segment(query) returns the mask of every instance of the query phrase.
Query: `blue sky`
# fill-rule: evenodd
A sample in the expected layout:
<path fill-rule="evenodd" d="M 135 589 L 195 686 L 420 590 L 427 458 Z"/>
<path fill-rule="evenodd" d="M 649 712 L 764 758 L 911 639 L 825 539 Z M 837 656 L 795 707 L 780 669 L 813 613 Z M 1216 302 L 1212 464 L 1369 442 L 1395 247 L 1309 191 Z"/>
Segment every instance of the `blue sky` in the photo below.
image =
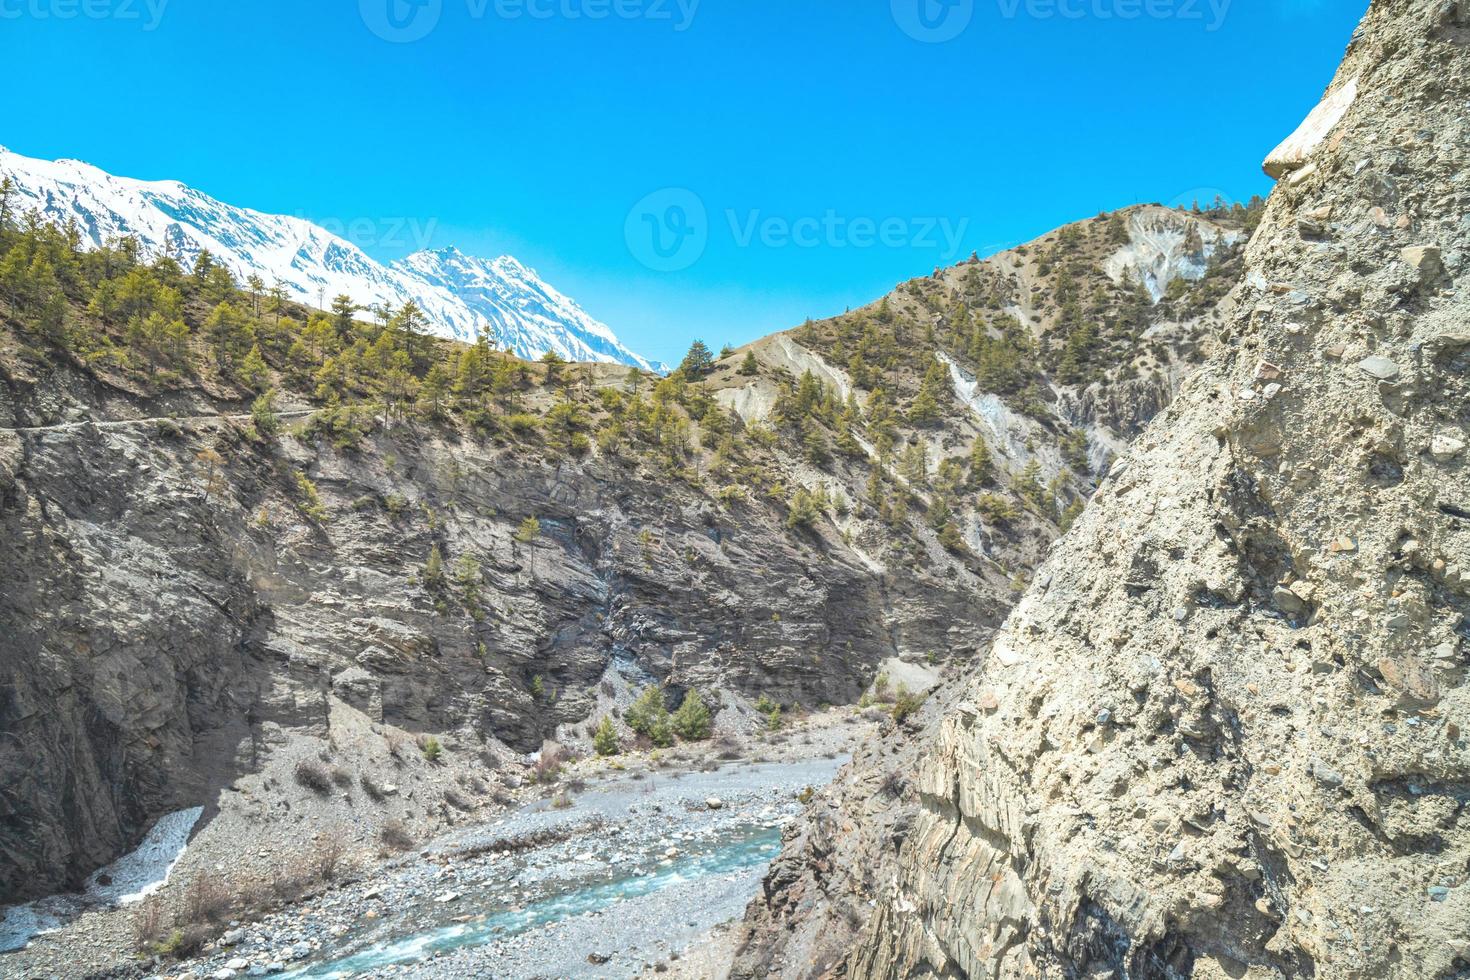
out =
<path fill-rule="evenodd" d="M 1248 196 L 1270 190 L 1258 164 L 1323 94 L 1366 0 L 302 0 L 0 0 L 0 80 L 11 95 L 0 118 L 0 143 L 29 156 L 80 158 L 124 176 L 179 179 L 231 203 L 319 220 L 386 260 L 425 245 L 518 256 L 646 354 L 674 361 L 693 338 L 737 343 L 863 302 L 932 267 L 1023 241 L 1065 222 L 1138 201 Z"/>

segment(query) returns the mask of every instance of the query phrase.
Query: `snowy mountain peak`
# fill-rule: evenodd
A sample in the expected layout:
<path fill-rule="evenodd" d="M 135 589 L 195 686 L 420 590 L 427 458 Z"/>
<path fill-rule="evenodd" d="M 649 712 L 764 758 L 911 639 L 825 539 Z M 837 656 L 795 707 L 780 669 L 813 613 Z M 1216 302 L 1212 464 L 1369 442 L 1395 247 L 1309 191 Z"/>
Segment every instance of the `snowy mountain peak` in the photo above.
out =
<path fill-rule="evenodd" d="M 0 147 L 0 177 L 10 176 L 16 188 L 9 206 L 13 212 L 36 211 L 44 220 L 60 225 L 71 223 L 95 246 L 131 235 L 151 254 L 171 254 L 188 264 L 206 249 L 241 282 L 253 274 L 284 289 L 294 299 L 320 308 L 344 293 L 365 309 L 397 309 L 412 299 L 425 313 L 435 334 L 466 341 L 485 333 L 493 344 L 534 360 L 550 350 L 569 360 L 623 363 L 649 369 L 663 368 L 627 349 L 610 329 L 510 255 L 490 260 L 469 256 L 454 247 L 419 252 L 385 266 L 351 243 L 302 218 L 268 214 L 226 204 L 178 181 L 145 181 L 115 176 L 81 160 L 36 160 Z"/>

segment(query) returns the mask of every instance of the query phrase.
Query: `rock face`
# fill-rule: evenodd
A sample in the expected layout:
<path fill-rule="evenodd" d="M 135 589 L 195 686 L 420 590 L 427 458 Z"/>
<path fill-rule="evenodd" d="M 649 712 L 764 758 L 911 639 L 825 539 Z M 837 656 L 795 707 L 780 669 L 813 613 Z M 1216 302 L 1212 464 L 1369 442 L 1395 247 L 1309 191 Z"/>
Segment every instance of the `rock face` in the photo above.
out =
<path fill-rule="evenodd" d="M 1236 267 L 1213 260 L 1191 288 L 1155 304 L 1135 279 L 1126 289 L 1108 278 L 1102 263 L 1131 239 L 1128 216 L 1090 218 L 1029 246 L 912 281 L 872 307 L 760 341 L 716 363 L 700 389 L 728 410 L 679 435 L 694 451 L 655 458 L 589 446 L 580 454 L 358 406 L 362 432 L 310 411 L 311 390 L 282 384 L 284 431 L 267 438 L 253 428 L 242 393 L 204 375 L 156 386 L 43 351 L 0 304 L 0 885 L 0 903 L 68 887 L 131 847 L 160 815 L 214 802 L 250 774 L 261 831 L 309 819 L 269 785 L 286 762 L 339 741 L 345 711 L 382 742 L 432 733 L 457 758 L 533 751 L 552 736 L 578 744 L 630 687 L 697 688 L 738 709 L 763 695 L 784 706 L 854 702 L 882 670 L 917 692 L 942 668 L 957 670 L 984 649 L 1053 539 L 1121 447 L 1164 405 L 1198 354 Z M 568 386 L 526 385 L 519 407 L 543 414 L 564 398 L 592 417 L 601 403 L 629 399 L 625 370 L 582 366 Z M 1239 229 L 1239 216 L 1206 219 L 1143 207 L 1150 229 L 1200 226 L 1219 246 Z M 826 501 L 804 528 L 787 519 L 796 491 Z M 997 374 L 1015 382 L 999 395 L 990 382 Z"/>
<path fill-rule="evenodd" d="M 1162 977 L 1449 977 L 1470 969 L 1470 757 L 1466 669 L 1470 662 L 1470 477 L 1457 450 L 1470 426 L 1470 303 L 1457 288 L 1465 270 L 1470 16 L 1463 0 L 1380 0 L 1357 30 L 1333 91 L 1356 79 L 1356 97 L 1327 137 L 1304 148 L 1296 179 L 1278 188 L 1249 253 L 1226 343 L 1125 455 L 1073 532 L 1054 551 L 966 686 L 921 737 L 913 791 L 896 793 L 887 835 L 857 826 L 886 770 L 905 758 L 875 748 L 795 837 L 750 916 L 754 928 L 737 973 L 816 974 L 824 963 L 852 977 L 1105 976 Z M 845 910 L 860 938 L 836 964 L 818 955 L 810 921 L 836 922 Z M 840 849 L 876 885 L 871 916 L 854 867 L 834 876 L 820 866 Z M 1331 215 L 1304 239 L 1298 217 Z M 1422 276 L 1431 248 L 1444 267 Z"/>
<path fill-rule="evenodd" d="M 323 451 L 310 441 L 281 440 L 282 459 L 258 453 L 230 423 L 181 421 L 164 434 L 156 423 L 87 424 L 0 434 L 0 521 L 4 558 L 0 573 L 0 732 L 0 773 L 0 899 L 64 888 L 128 848 L 158 814 L 207 801 L 296 731 L 325 736 L 334 699 L 408 732 L 449 732 L 530 752 L 565 723 L 590 717 L 604 673 L 625 661 L 650 680 L 812 705 L 855 701 L 881 662 L 901 650 L 982 645 L 984 621 L 958 617 L 970 590 L 920 569 L 891 578 L 817 536 L 794 537 L 774 515 L 714 510 L 690 490 L 642 480 L 598 463 L 551 465 L 405 428 L 377 434 L 353 455 Z M 292 472 L 309 473 L 331 518 L 320 524 L 302 517 Z M 459 556 L 473 554 L 481 564 L 474 610 L 457 579 Z M 212 500 L 205 497 L 208 464 L 195 457 L 212 446 L 226 459 Z M 443 553 L 446 585 L 435 590 L 422 580 L 433 548 Z M 537 515 L 542 534 L 530 543 L 516 539 L 518 524 Z"/>

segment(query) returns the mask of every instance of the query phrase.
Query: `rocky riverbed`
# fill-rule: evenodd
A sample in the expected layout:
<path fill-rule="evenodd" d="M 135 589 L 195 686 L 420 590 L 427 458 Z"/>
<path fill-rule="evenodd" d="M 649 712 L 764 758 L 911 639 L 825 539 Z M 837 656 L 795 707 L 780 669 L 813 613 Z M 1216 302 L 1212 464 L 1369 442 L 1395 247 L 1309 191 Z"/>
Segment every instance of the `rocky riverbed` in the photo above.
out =
<path fill-rule="evenodd" d="M 856 740 L 871 736 L 874 724 L 846 708 L 795 720 L 784 732 L 686 745 L 675 752 L 634 753 L 611 759 L 585 758 L 567 765 L 555 785 L 521 787 L 508 809 L 460 826 L 387 861 L 345 864 L 335 883 L 259 918 L 221 921 L 198 957 L 184 961 L 136 957 L 138 906 L 94 910 L 18 954 L 0 958 L 0 975 L 31 978 L 131 977 L 167 980 L 277 976 L 315 980 L 344 977 L 631 977 L 655 971 L 712 975 L 728 957 L 728 945 L 710 942 L 740 916 L 781 843 L 783 829 L 803 808 L 810 791 L 829 782 Z M 65 962 L 65 947 L 110 947 L 110 969 Z"/>
<path fill-rule="evenodd" d="M 594 788 L 533 804 L 493 823 L 452 833 L 407 859 L 308 903 L 226 933 L 213 955 L 168 972 L 175 978 L 279 975 L 304 980 L 352 977 L 573 976 L 632 976 L 654 961 L 677 956 L 705 932 L 740 913 L 780 844 L 781 828 L 799 812 L 801 791 L 830 780 L 841 758 L 782 763 L 726 765 L 718 770 L 617 776 Z"/>

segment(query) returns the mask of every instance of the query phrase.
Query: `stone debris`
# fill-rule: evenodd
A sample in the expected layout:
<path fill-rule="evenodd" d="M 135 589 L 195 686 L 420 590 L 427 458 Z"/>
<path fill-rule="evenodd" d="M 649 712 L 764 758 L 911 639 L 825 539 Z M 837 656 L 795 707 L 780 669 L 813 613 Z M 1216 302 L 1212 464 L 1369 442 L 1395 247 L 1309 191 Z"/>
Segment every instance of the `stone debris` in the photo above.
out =
<path fill-rule="evenodd" d="M 1359 369 L 1372 377 L 1385 381 L 1391 381 L 1398 377 L 1401 369 L 1393 360 L 1380 356 L 1371 356 L 1357 363 Z"/>

